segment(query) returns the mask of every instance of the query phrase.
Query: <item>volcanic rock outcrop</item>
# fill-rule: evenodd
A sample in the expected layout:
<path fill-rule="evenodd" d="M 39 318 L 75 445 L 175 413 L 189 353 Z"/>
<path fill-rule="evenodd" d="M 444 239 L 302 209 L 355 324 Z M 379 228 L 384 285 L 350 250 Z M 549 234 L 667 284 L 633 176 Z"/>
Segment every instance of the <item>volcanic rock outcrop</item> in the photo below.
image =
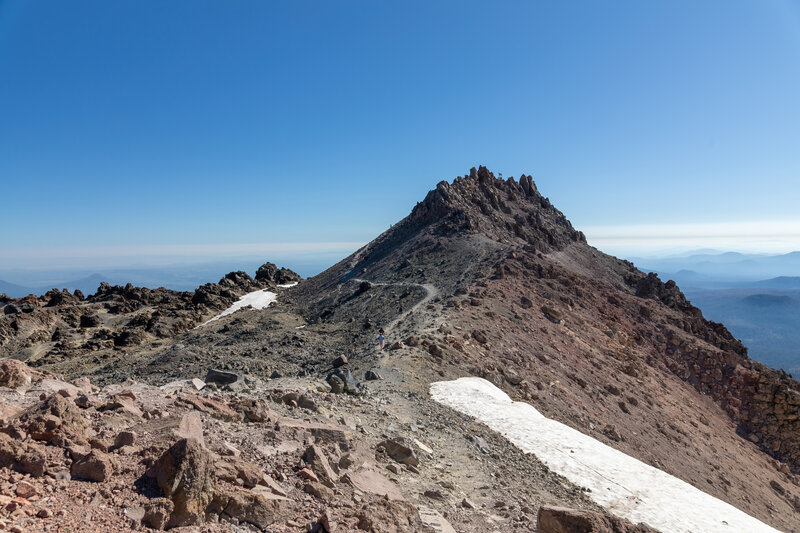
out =
<path fill-rule="evenodd" d="M 18 299 L 3 297 L 0 318 L 0 356 L 10 356 L 24 360 L 33 365 L 52 365 L 70 361 L 73 357 L 92 354 L 92 363 L 101 365 L 118 351 L 146 345 L 154 341 L 172 338 L 227 308 L 241 296 L 249 292 L 299 280 L 299 275 L 285 268 L 278 269 L 272 262 L 260 266 L 255 280 L 242 271 L 228 273 L 217 283 L 204 284 L 193 292 L 180 292 L 163 288 L 151 289 L 131 285 L 113 286 L 103 281 L 94 295 L 86 297 L 79 291 L 73 292 L 54 289 L 39 297 L 32 295 Z"/>

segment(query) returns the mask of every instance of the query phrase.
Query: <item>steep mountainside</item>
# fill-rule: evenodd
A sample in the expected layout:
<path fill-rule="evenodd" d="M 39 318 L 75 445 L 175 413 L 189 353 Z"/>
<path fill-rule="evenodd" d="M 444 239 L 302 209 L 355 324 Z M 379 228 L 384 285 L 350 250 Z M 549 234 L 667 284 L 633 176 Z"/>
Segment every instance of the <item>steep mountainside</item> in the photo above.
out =
<path fill-rule="evenodd" d="M 41 358 L 36 363 L 74 377 L 88 372 L 101 384 L 131 377 L 158 384 L 174 379 L 203 375 L 212 366 L 267 379 L 324 379 L 332 372 L 336 357 L 345 356 L 344 367 L 360 378 L 368 370 L 384 379 L 369 382 L 365 390 L 405 426 L 414 428 L 431 382 L 474 374 L 490 380 L 514 398 L 529 402 L 547 416 L 567 424 L 645 462 L 662 469 L 784 531 L 800 531 L 800 385 L 785 374 L 751 361 L 744 346 L 722 325 L 706 320 L 673 284 L 588 246 L 582 234 L 538 191 L 529 176 L 500 180 L 482 167 L 451 183 L 441 182 L 408 216 L 362 249 L 321 274 L 279 293 L 277 303 L 264 311 L 244 310 L 216 322 L 94 362 L 90 353 L 76 353 L 68 360 Z M 469 494 L 481 493 L 465 470 L 452 479 Z M 488 513 L 474 515 L 477 531 L 492 531 Z M 458 504 L 453 495 L 435 503 L 443 513 Z M 376 341 L 379 327 L 386 331 L 387 348 L 379 351 Z M 479 469 L 474 458 L 460 454 L 452 459 Z M 526 485 L 509 473 L 508 482 Z"/>

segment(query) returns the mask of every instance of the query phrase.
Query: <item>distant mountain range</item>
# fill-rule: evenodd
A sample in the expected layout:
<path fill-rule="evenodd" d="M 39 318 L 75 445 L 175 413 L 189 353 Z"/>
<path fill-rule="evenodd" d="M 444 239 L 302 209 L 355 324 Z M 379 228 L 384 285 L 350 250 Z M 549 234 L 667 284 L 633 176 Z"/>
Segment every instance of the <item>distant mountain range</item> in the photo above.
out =
<path fill-rule="evenodd" d="M 101 274 L 93 274 L 83 278 L 37 287 L 28 287 L 0 280 L 0 293 L 4 293 L 9 296 L 17 298 L 26 296 L 30 294 L 41 295 L 54 288 L 62 289 L 65 288 L 71 292 L 79 290 L 86 295 L 94 294 L 102 281 L 109 281 L 110 278 Z"/>
<path fill-rule="evenodd" d="M 659 273 L 661 277 L 673 279 L 683 287 L 697 283 L 701 286 L 727 284 L 739 282 L 749 283 L 777 278 L 800 276 L 800 250 L 790 253 L 777 255 L 745 254 L 734 252 L 693 254 L 685 256 L 675 256 L 656 258 L 627 257 L 639 268 Z"/>

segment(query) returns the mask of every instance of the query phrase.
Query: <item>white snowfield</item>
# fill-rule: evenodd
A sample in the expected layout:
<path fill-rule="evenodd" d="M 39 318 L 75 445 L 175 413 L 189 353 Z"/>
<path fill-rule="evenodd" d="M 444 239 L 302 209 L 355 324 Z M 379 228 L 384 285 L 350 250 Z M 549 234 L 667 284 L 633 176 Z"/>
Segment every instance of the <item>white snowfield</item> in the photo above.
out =
<path fill-rule="evenodd" d="M 287 284 L 281 284 L 277 285 L 278 287 L 283 288 L 290 288 L 295 286 L 299 283 L 296 281 L 295 282 L 291 282 Z"/>
<path fill-rule="evenodd" d="M 552 470 L 577 485 L 591 489 L 589 496 L 609 512 L 637 524 L 642 522 L 665 533 L 754 533 L 778 531 L 728 504 L 675 477 L 635 459 L 559 422 L 546 418 L 528 403 L 512 401 L 503 391 L 482 378 L 467 377 L 430 384 L 430 393 L 434 400 L 479 420 L 508 439 L 526 453 L 533 453 Z"/>
<path fill-rule="evenodd" d="M 246 294 L 241 297 L 232 305 L 221 313 L 202 324 L 204 325 L 231 314 L 241 309 L 248 307 L 259 310 L 267 307 L 277 299 L 277 294 L 266 290 L 258 290 Z"/>

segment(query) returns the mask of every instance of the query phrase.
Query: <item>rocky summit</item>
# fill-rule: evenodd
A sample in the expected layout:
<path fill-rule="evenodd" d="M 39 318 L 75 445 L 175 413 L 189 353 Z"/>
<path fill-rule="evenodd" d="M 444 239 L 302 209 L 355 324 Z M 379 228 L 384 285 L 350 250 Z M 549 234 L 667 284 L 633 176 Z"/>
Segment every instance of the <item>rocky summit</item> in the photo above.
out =
<path fill-rule="evenodd" d="M 172 529 L 179 531 L 368 532 L 655 531 L 651 524 L 628 522 L 601 508 L 588 490 L 567 480 L 478 421 L 431 400 L 430 383 L 470 376 L 484 377 L 515 400 L 531 404 L 544 415 L 669 474 L 779 530 L 800 532 L 800 385 L 789 376 L 748 359 L 746 348 L 720 324 L 706 320 L 674 284 L 594 249 L 527 176 L 502 180 L 482 166 L 451 182 L 442 181 L 406 217 L 351 256 L 309 280 L 267 263 L 253 277 L 238 271 L 192 292 L 102 285 L 93 296 L 54 290 L 41 297 L 0 298 L 0 431 L 0 527 L 10 531 L 118 531 Z M 268 307 L 250 306 L 211 321 L 243 296 L 267 289 L 276 296 Z"/>

